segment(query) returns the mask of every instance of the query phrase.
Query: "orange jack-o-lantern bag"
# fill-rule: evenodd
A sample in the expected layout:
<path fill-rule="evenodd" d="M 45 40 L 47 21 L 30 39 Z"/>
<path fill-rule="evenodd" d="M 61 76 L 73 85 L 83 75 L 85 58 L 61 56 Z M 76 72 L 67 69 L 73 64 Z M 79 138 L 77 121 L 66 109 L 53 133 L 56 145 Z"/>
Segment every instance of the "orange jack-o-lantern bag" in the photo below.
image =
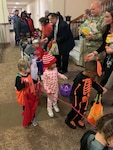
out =
<path fill-rule="evenodd" d="M 96 121 L 101 117 L 103 116 L 103 107 L 101 103 L 101 97 L 102 99 L 101 94 L 97 94 L 96 99 L 95 97 L 95 101 L 93 105 L 90 110 L 89 114 L 87 118 L 88 122 L 94 124 L 95 126 Z"/>

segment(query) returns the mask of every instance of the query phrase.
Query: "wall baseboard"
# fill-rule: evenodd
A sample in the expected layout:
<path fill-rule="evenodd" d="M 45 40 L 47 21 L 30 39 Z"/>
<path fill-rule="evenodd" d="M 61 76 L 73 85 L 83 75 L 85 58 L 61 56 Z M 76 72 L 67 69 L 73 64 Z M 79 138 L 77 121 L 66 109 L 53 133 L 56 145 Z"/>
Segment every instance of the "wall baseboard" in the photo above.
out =
<path fill-rule="evenodd" d="M 10 45 L 10 42 L 6 42 L 8 43 L 0 43 L 0 47 L 1 49 L 6 48 Z"/>

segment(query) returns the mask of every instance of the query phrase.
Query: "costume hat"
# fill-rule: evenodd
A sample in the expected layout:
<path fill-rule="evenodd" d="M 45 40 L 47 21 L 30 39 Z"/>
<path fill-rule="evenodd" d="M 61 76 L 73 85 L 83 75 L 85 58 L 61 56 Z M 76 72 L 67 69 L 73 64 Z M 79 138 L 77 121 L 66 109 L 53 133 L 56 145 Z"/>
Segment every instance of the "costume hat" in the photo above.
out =
<path fill-rule="evenodd" d="M 52 55 L 47 52 L 44 52 L 44 54 L 42 58 L 44 67 L 48 67 L 47 68 L 56 62 L 56 58 Z"/>

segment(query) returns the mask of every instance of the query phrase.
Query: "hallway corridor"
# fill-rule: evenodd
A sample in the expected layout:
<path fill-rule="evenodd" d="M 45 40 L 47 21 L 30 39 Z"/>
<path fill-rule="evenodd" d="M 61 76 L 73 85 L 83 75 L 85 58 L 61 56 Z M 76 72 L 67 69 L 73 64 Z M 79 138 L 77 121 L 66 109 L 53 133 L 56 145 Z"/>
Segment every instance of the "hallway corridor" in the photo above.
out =
<path fill-rule="evenodd" d="M 6 48 L 7 49 L 2 48 L 3 52 L 2 57 L 2 62 L 0 62 L 0 150 L 79 150 L 79 141 L 81 136 L 85 130 L 81 129 L 78 128 L 74 130 L 67 127 L 64 122 L 66 114 L 67 114 L 70 109 L 69 107 L 64 104 L 60 102 L 59 103 L 60 111 L 61 109 L 60 113 L 55 113 L 55 117 L 53 118 L 49 118 L 46 111 L 46 96 L 44 93 L 40 96 L 39 101 L 39 107 L 38 105 L 36 116 L 39 122 L 39 126 L 35 127 L 32 126 L 32 125 L 27 128 L 23 128 L 21 124 L 22 122 L 22 118 L 21 114 L 22 112 L 22 108 L 17 104 L 16 100 L 14 87 L 15 77 L 18 72 L 17 67 L 17 62 L 20 57 L 20 51 L 19 47 L 14 46 L 13 39 L 13 33 L 11 33 L 11 45 Z M 74 62 L 70 60 L 69 67 L 69 72 L 65 75 L 69 78 L 67 82 L 72 83 L 74 78 L 78 72 L 82 70 L 82 68 L 80 68 L 74 64 Z M 104 110 L 105 113 L 110 112 L 112 112 L 112 108 L 111 104 L 113 101 L 112 99 L 113 93 L 111 89 L 104 97 L 103 95 L 103 102 L 105 107 Z M 89 99 L 93 99 L 95 95 L 95 91 L 93 89 L 92 91 L 91 98 Z M 69 100 L 60 96 L 58 96 L 66 102 L 70 101 Z M 91 127 L 87 123 L 87 129 Z M 62 81 L 59 82 L 62 83 Z"/>

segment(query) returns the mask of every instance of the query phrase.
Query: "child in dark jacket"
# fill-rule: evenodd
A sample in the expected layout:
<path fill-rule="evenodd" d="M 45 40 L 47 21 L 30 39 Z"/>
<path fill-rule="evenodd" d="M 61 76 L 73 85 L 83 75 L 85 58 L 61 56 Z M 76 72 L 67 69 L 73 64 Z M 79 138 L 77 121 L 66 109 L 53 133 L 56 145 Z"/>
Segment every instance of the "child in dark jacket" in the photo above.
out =
<path fill-rule="evenodd" d="M 93 80 L 97 74 L 97 69 L 98 69 L 97 65 L 97 61 L 94 60 L 86 62 L 85 66 L 85 70 L 84 71 L 79 73 L 74 80 L 74 81 L 70 95 L 70 100 L 74 108 L 78 110 L 82 115 L 84 115 L 87 109 L 89 97 L 90 97 L 91 87 L 92 87 L 98 91 L 98 93 L 102 93 L 103 91 L 102 87 Z M 71 128 L 75 129 L 76 127 L 77 126 L 81 128 L 84 128 L 85 126 L 84 122 L 82 120 L 82 116 L 80 116 L 72 107 L 72 109 L 68 114 L 66 120 L 65 118 L 65 123 Z"/>
<path fill-rule="evenodd" d="M 111 114 L 107 114 L 102 117 L 97 121 L 96 128 L 96 132 L 95 136 L 94 134 L 91 134 L 88 138 L 86 144 L 87 142 L 87 147 L 88 149 L 86 150 L 113 150 L 113 113 L 109 113 Z"/>

